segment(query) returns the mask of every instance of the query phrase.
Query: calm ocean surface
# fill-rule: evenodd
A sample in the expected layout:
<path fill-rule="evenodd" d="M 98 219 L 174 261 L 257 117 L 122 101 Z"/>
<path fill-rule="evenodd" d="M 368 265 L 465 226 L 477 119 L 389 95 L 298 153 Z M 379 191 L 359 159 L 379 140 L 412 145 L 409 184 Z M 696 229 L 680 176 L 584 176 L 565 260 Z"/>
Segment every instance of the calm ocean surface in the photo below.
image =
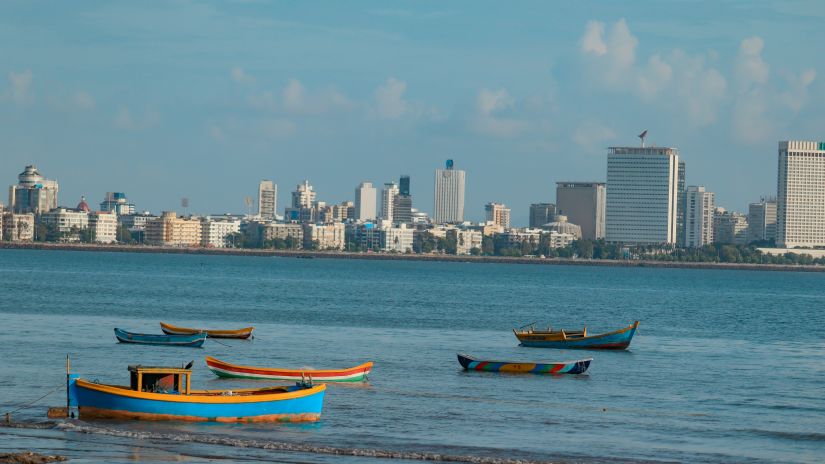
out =
<path fill-rule="evenodd" d="M 217 379 L 204 365 L 203 356 L 212 355 L 231 362 L 282 367 L 346 367 L 373 359 L 376 365 L 367 385 L 329 385 L 320 423 L 232 425 L 98 421 L 76 421 L 56 427 L 0 429 L 0 452 L 25 448 L 64 454 L 81 462 L 178 461 L 387 462 L 424 453 L 446 455 L 469 462 L 513 458 L 567 462 L 642 461 L 723 462 L 823 462 L 825 458 L 825 274 L 809 273 L 409 262 L 10 250 L 0 250 L 0 414 L 63 384 L 65 355 L 72 354 L 74 372 L 102 382 L 125 383 L 128 363 L 179 365 L 195 359 L 193 387 L 238 388 L 260 383 Z M 639 318 L 642 322 L 629 352 L 577 352 L 518 347 L 511 328 L 532 322 L 599 332 L 620 328 Z M 257 326 L 254 341 L 207 342 L 203 349 L 147 347 L 117 344 L 111 328 L 158 333 L 160 320 L 180 325 L 226 327 Z M 594 356 L 588 375 L 559 377 L 462 372 L 455 352 L 515 360 L 563 360 Z M 14 414 L 15 422 L 44 422 L 46 407 L 65 403 L 61 390 L 31 408 Z"/>

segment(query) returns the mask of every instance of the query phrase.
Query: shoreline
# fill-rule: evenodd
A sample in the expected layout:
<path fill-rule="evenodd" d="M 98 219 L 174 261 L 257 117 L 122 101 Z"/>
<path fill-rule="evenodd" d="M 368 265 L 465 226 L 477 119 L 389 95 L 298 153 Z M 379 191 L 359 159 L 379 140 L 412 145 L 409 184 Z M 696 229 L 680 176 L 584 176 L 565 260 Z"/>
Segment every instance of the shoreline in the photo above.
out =
<path fill-rule="evenodd" d="M 102 252 L 180 254 L 231 256 L 280 257 L 303 258 L 377 260 L 397 260 L 439 262 L 480 263 L 588 266 L 705 269 L 773 271 L 815 272 L 825 272 L 825 266 L 809 265 L 793 265 L 734 263 L 657 261 L 655 260 L 622 260 L 555 258 L 540 258 L 456 255 L 367 253 L 336 251 L 279 250 L 263 249 L 170 247 L 139 245 L 44 243 L 0 242 L 0 249 L 21 249 Z"/>

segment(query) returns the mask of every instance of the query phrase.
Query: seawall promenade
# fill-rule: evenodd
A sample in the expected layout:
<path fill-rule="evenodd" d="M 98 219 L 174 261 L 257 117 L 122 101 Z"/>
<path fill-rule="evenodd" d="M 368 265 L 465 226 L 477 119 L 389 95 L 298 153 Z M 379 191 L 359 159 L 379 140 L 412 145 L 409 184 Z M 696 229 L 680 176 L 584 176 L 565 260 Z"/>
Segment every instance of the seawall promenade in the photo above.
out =
<path fill-rule="evenodd" d="M 77 244 L 63 243 L 34 243 L 0 242 L 0 249 L 60 250 L 65 251 L 149 253 L 209 255 L 224 255 L 270 257 L 385 260 L 431 261 L 483 263 L 550 265 L 573 265 L 617 267 L 641 267 L 666 268 L 749 270 L 774 271 L 825 272 L 825 266 L 815 265 L 787 265 L 738 263 L 682 262 L 647 260 L 627 260 L 515 257 L 425 254 L 368 253 L 358 252 L 255 249 L 183 247 L 170 247 L 135 245 Z"/>

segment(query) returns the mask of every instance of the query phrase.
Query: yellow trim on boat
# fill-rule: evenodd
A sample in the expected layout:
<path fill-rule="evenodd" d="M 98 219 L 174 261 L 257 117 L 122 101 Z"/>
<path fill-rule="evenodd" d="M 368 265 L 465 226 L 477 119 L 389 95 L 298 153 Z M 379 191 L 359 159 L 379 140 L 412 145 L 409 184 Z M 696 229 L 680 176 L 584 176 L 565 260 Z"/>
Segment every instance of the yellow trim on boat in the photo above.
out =
<path fill-rule="evenodd" d="M 125 397 L 148 400 L 189 403 L 212 403 L 219 404 L 252 403 L 270 401 L 285 400 L 309 396 L 323 391 L 327 388 L 325 384 L 316 385 L 311 388 L 287 392 L 285 387 L 276 387 L 232 390 L 230 396 L 228 390 L 191 390 L 189 394 L 177 394 L 142 392 L 133 390 L 129 387 L 94 383 L 81 379 L 76 380 L 77 387 Z M 264 393 L 279 388 L 284 390 L 281 392 Z"/>
<path fill-rule="evenodd" d="M 216 336 L 239 335 L 249 333 L 254 330 L 254 326 L 247 327 L 235 330 L 222 330 L 200 329 L 186 328 L 160 322 L 161 327 L 168 329 L 173 332 L 186 333 L 194 334 L 204 332 L 210 335 Z"/>

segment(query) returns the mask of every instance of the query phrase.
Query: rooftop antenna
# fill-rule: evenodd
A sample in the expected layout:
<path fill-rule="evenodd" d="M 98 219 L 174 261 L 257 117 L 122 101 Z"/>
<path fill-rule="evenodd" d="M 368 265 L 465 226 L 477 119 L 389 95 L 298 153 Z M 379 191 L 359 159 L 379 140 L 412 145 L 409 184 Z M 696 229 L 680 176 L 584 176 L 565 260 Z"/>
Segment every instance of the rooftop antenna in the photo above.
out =
<path fill-rule="evenodd" d="M 641 140 L 641 147 L 644 148 L 645 146 L 645 139 L 647 135 L 648 131 L 649 130 L 645 130 L 640 134 L 638 136 Z"/>

